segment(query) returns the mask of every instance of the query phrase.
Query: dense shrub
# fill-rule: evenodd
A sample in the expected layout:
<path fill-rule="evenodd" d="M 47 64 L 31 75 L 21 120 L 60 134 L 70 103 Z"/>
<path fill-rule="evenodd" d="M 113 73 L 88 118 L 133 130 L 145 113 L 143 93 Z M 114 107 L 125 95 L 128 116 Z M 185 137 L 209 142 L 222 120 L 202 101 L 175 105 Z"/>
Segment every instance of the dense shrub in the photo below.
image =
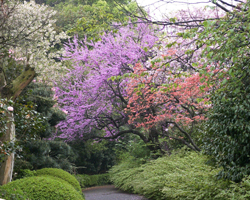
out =
<path fill-rule="evenodd" d="M 249 10 L 250 6 L 250 1 L 237 5 L 245 8 L 243 9 L 235 9 L 229 12 L 222 18 L 211 23 L 205 22 L 203 31 L 199 32 L 197 38 L 199 38 L 196 44 L 209 44 L 204 50 L 202 54 L 207 61 L 204 63 L 202 73 L 210 76 L 209 84 L 213 84 L 213 90 L 211 90 L 209 95 L 211 106 L 207 118 L 207 132 L 204 137 L 204 144 L 203 148 L 207 154 L 211 155 L 217 164 L 223 167 L 217 177 L 224 178 L 237 182 L 241 181 L 243 177 L 250 174 L 250 76 L 249 45 L 250 31 L 246 29 L 242 29 L 242 23 L 250 20 Z M 211 81 L 215 79 L 217 76 L 217 81 Z M 200 64 L 203 62 L 197 62 Z"/>
<path fill-rule="evenodd" d="M 223 168 L 218 175 L 219 178 L 229 179 L 238 182 L 245 176 L 250 174 L 250 101 L 250 89 L 249 84 L 236 87 L 229 86 L 235 83 L 229 83 L 227 90 L 218 91 L 213 95 L 212 100 L 213 107 L 210 111 L 207 122 L 207 130 L 204 134 L 203 139 L 203 148 L 206 153 L 211 156 L 217 164 L 223 167 Z"/>
<path fill-rule="evenodd" d="M 145 163 L 146 161 L 147 160 L 154 156 L 153 152 L 150 151 L 148 147 L 139 137 L 140 136 L 132 135 L 127 135 L 120 139 L 119 141 L 116 145 L 114 150 L 116 151 L 116 164 L 119 164 L 125 160 L 130 159 L 131 159 L 131 163 L 130 164 L 134 165 Z"/>
<path fill-rule="evenodd" d="M 60 121 L 65 119 L 66 114 L 54 104 L 57 102 L 52 98 L 54 93 L 50 85 L 44 82 L 40 82 L 31 82 L 23 91 L 20 96 L 16 101 L 14 109 L 15 111 L 15 116 L 16 136 L 19 144 L 22 148 L 21 151 L 17 151 L 16 154 L 20 156 L 15 157 L 14 173 L 20 174 L 20 170 L 26 169 L 35 170 L 45 168 L 60 168 L 71 173 L 73 170 L 73 164 L 76 158 L 76 155 L 68 144 L 61 141 L 53 140 L 44 140 L 44 138 L 51 138 L 55 130 L 55 126 Z"/>
<path fill-rule="evenodd" d="M 160 158 L 147 163 L 138 167 L 130 168 L 130 164 L 126 162 L 114 167 L 110 170 L 110 176 L 115 185 L 123 190 L 141 194 L 153 200 L 164 199 L 164 200 L 171 199 L 204 199 L 208 200 L 223 199 L 228 199 L 225 196 L 227 189 L 230 185 L 230 181 L 216 180 L 215 176 L 219 171 L 221 169 L 216 169 L 211 166 L 206 165 L 207 157 L 203 155 L 193 152 L 184 152 L 182 153 Z"/>
<path fill-rule="evenodd" d="M 35 176 L 36 175 L 36 171 L 32 171 L 28 169 L 22 169 L 22 171 L 21 169 L 17 175 L 13 177 L 14 179 L 14 180 L 23 178 L 28 177 Z"/>
<path fill-rule="evenodd" d="M 18 153 L 22 156 L 20 158 L 16 158 L 16 165 L 14 166 L 14 170 L 16 173 L 20 173 L 20 170 L 25 169 L 29 169 L 36 170 L 44 168 L 59 168 L 69 172 L 73 172 L 73 168 L 72 163 L 76 160 L 76 156 L 71 147 L 66 143 L 59 141 L 36 140 L 24 140 L 26 141 L 21 141 L 21 145 L 23 146 L 23 151 Z"/>
<path fill-rule="evenodd" d="M 73 186 L 69 184 L 65 181 L 53 178 L 54 177 L 44 176 L 32 176 L 34 177 L 29 177 L 17 180 L 9 183 L 1 187 L 1 189 L 11 191 L 22 191 L 25 196 L 29 199 L 36 200 L 56 200 L 60 199 L 67 200 L 80 200 L 84 198 L 76 191 Z M 7 200 L 11 200 L 11 198 L 9 198 L 3 197 Z"/>
<path fill-rule="evenodd" d="M 18 188 L 14 188 L 16 189 L 14 191 L 13 188 L 2 188 L 1 186 L 0 191 L 0 199 L 13 200 L 24 200 L 28 199 L 24 194 L 22 190 Z"/>
<path fill-rule="evenodd" d="M 37 176 L 50 176 L 54 177 L 59 178 L 67 182 L 74 187 L 77 191 L 81 191 L 81 188 L 79 183 L 74 176 L 73 176 L 67 172 L 61 169 L 51 168 L 42 168 L 44 169 L 37 170 L 36 173 Z"/>
<path fill-rule="evenodd" d="M 115 163 L 116 156 L 116 152 L 114 150 L 116 143 L 115 141 L 108 141 L 104 140 L 96 142 L 95 140 L 90 140 L 86 141 L 76 140 L 78 141 L 73 141 L 69 143 L 69 144 L 77 155 L 77 159 L 74 162 L 75 165 L 77 170 L 77 174 L 99 174 L 106 173 Z M 93 135 L 97 134 L 94 130 L 91 135 Z"/>
<path fill-rule="evenodd" d="M 81 186 L 81 188 L 84 188 L 94 186 L 106 185 L 111 184 L 110 177 L 109 179 L 109 174 L 103 174 L 89 175 L 83 174 L 79 174 L 75 176 L 76 178 L 79 182 Z"/>

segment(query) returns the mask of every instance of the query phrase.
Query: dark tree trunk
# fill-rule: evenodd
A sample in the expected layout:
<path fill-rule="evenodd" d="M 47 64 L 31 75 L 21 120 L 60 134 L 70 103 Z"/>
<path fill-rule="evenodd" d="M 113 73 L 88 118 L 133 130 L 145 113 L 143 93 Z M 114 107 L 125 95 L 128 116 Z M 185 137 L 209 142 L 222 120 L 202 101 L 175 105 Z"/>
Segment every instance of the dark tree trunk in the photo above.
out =
<path fill-rule="evenodd" d="M 149 131 L 148 142 L 147 140 L 147 145 L 150 151 L 154 153 L 155 155 L 154 157 L 156 158 L 164 154 L 165 154 L 165 152 L 162 148 L 162 145 L 160 144 L 159 137 L 160 134 L 159 133 L 155 126 L 153 126 Z"/>

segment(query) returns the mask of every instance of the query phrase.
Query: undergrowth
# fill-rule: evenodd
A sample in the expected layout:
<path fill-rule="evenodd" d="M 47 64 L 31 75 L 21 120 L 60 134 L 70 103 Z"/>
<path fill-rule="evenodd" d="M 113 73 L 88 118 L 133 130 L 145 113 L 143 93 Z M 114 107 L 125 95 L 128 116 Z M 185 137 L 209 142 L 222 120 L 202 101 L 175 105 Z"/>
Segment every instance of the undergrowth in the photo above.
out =
<path fill-rule="evenodd" d="M 199 153 L 182 151 L 182 153 L 174 154 L 153 160 L 139 166 L 131 166 L 131 160 L 127 160 L 118 165 L 114 166 L 110 171 L 110 177 L 114 184 L 122 190 L 143 195 L 148 198 L 154 200 L 171 200 L 175 199 L 182 200 L 205 200 L 222 200 L 233 199 L 237 200 L 250 199 L 250 177 L 246 177 L 241 183 L 236 183 L 224 180 L 217 180 L 216 176 L 221 169 L 210 166 L 206 164 L 207 160 L 208 160 L 206 156 Z"/>
<path fill-rule="evenodd" d="M 111 184 L 110 177 L 109 179 L 109 174 L 105 173 L 107 174 L 101 174 L 91 175 L 81 174 L 75 175 L 75 177 L 78 181 L 80 184 L 81 188 L 85 188 L 95 186 L 106 185 Z"/>

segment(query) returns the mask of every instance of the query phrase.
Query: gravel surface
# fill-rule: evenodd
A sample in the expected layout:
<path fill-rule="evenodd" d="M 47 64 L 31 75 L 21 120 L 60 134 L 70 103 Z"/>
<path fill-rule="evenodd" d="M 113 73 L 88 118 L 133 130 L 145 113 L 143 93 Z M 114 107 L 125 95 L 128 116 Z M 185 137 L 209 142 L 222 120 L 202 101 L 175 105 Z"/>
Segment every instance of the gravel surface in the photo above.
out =
<path fill-rule="evenodd" d="M 107 185 L 109 186 L 100 186 L 96 187 L 88 188 L 84 190 L 83 191 L 86 200 L 147 200 L 147 199 L 141 196 L 133 194 L 129 194 L 117 189 L 112 185 Z"/>

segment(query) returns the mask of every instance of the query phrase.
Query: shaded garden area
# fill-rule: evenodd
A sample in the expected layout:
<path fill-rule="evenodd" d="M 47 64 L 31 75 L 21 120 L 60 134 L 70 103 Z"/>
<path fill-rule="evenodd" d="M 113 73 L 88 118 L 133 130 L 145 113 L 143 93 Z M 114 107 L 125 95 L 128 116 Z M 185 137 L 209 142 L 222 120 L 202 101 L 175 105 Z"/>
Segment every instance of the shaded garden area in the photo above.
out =
<path fill-rule="evenodd" d="M 250 170 L 249 152 L 250 148 L 249 65 L 249 2 L 236 2 L 213 1 L 210 5 L 181 10 L 165 14 L 161 20 L 155 21 L 147 10 L 133 1 L 126 0 L 114 1 L 49 0 L 25 1 L 2 0 L 0 10 L 0 143 L 1 154 L 0 181 L 6 199 L 19 194 L 25 198 L 37 198 L 20 186 L 39 181 L 57 185 L 58 178 L 37 175 L 38 171 L 48 168 L 62 169 L 74 175 L 77 181 L 78 188 L 73 196 L 82 195 L 79 188 L 83 188 L 110 183 L 123 190 L 139 194 L 151 199 L 249 199 L 248 189 Z M 17 185 L 17 193 L 12 194 L 9 189 Z"/>

